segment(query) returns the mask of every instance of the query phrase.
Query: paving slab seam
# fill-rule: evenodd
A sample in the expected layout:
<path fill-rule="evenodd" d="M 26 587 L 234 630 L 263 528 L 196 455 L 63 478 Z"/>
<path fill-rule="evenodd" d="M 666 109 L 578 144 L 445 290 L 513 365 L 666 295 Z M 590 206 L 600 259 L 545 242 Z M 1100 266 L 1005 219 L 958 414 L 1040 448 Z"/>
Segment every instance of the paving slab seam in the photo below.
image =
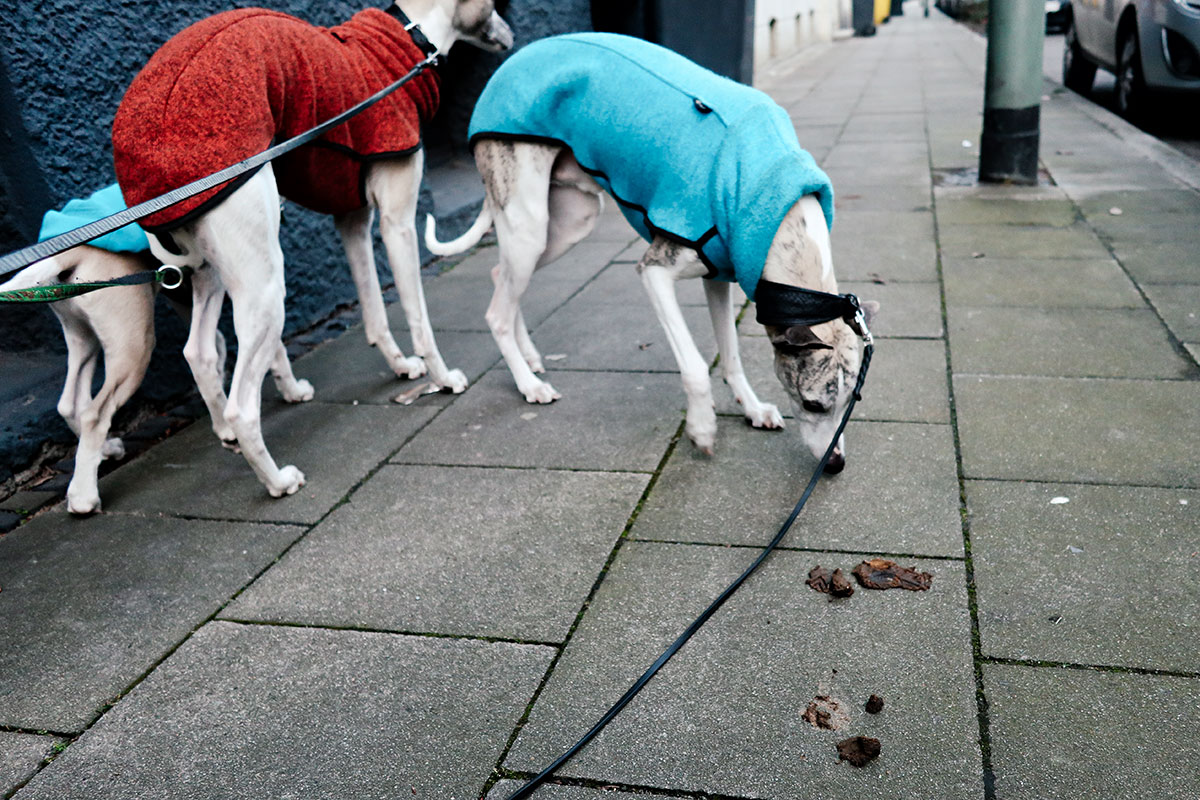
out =
<path fill-rule="evenodd" d="M 78 733 L 68 733 L 44 728 L 33 729 L 16 726 L 0 724 L 0 733 L 9 733 L 40 736 L 49 736 L 64 739 L 72 739 L 78 736 Z"/>
<path fill-rule="evenodd" d="M 625 469 L 583 467 L 528 465 L 483 464 L 444 463 L 413 460 L 403 462 L 403 466 L 420 467 L 434 467 L 448 469 L 529 471 L 579 473 L 585 474 L 652 475 L 657 473 L 653 470 Z"/>
<path fill-rule="evenodd" d="M 1200 679 L 1200 672 L 1178 671 L 1125 666 L 1121 665 L 1101 665 L 1026 659 L 1019 659 L 999 657 L 990 657 L 984 656 L 985 663 L 1025 667 L 1037 669 L 1066 669 L 1082 671 L 1169 677 L 1188 679 Z"/>
<path fill-rule="evenodd" d="M 1074 486 L 1081 487 L 1097 487 L 1143 489 L 1151 489 L 1186 492 L 1196 492 L 1196 486 L 1140 483 L 1133 483 L 1126 481 L 1097 481 L 1091 482 L 1074 479 L 1067 481 L 1059 481 L 1043 479 L 1028 479 L 985 476 L 976 476 L 966 475 L 967 480 L 977 483 L 1017 484 L 1068 487 Z"/>
<path fill-rule="evenodd" d="M 463 633 L 446 633 L 385 628 L 357 625 L 339 625 L 281 621 L 246 619 L 233 616 L 222 616 L 218 621 L 250 628 L 276 628 L 378 634 L 430 639 L 437 639 L 459 641 L 471 641 L 492 644 L 505 644 L 528 645 L 552 648 L 556 649 L 562 646 L 559 642 Z"/>
<path fill-rule="evenodd" d="M 529 719 L 535 705 L 554 674 L 556 666 L 572 640 L 584 616 L 592 603 L 620 550 L 662 472 L 684 434 L 686 420 L 680 422 L 647 484 L 588 593 L 585 597 L 561 644 L 556 647 L 556 652 L 497 758 L 490 776 L 480 791 L 480 798 L 485 797 L 501 779 L 518 776 L 524 773 L 511 773 L 504 768 L 504 763 Z M 535 774 L 526 774 L 524 780 L 532 778 Z M 588 729 L 581 730 L 580 735 Z"/>
<path fill-rule="evenodd" d="M 614 791 L 649 797 L 676 798 L 680 800 L 762 800 L 762 798 L 700 791 L 676 790 L 655 786 L 598 781 L 584 778 L 551 778 L 546 781 L 544 785 L 592 789 L 602 792 Z M 522 774 L 508 770 L 501 779 L 522 780 Z"/>
<path fill-rule="evenodd" d="M 958 422 L 947 299 L 941 241 L 937 193 L 931 185 L 930 191 L 936 266 L 945 357 L 950 429 L 954 446 L 955 466 L 958 484 L 960 522 L 962 527 L 964 576 L 967 592 L 971 634 L 972 664 L 974 675 L 984 800 L 996 800 L 995 777 L 992 754 L 991 723 L 985 683 L 981 632 L 966 487 L 967 478 L 964 471 L 961 436 Z M 932 146 L 928 146 L 928 164 L 932 176 L 934 168 Z M 926 115 L 926 142 L 930 141 L 929 119 Z M 925 83 L 922 80 L 922 101 L 926 104 Z"/>
<path fill-rule="evenodd" d="M 1065 376 L 1011 373 L 955 372 L 954 376 L 961 378 L 976 378 L 1024 380 L 1035 379 L 1042 381 L 1060 381 L 1064 382 L 1087 381 L 1118 383 L 1168 383 L 1191 384 L 1196 382 L 1196 377 L 1127 377 L 1105 376 Z M 1192 360 L 1189 355 L 1188 360 Z"/>
<path fill-rule="evenodd" d="M 910 559 L 930 561 L 944 561 L 961 562 L 965 560 L 964 556 L 935 555 L 876 550 L 861 550 L 800 546 L 789 546 L 782 543 L 775 549 L 782 552 L 825 554 L 835 554 L 855 556 L 879 556 L 891 559 Z M 676 540 L 663 538 L 637 537 L 630 537 L 630 541 L 658 544 L 705 547 L 729 550 L 751 550 L 760 551 L 766 546 L 766 542 L 759 544 L 749 544 L 701 541 Z"/>

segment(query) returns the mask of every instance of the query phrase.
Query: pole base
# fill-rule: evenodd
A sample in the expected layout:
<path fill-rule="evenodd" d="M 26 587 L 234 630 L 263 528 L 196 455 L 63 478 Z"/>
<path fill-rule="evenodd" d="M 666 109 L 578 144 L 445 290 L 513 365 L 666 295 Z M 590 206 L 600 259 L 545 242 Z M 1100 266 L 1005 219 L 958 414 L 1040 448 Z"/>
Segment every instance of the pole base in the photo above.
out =
<path fill-rule="evenodd" d="M 1036 105 L 1027 108 L 1013 109 L 987 108 L 984 112 L 984 124 L 981 141 L 979 181 L 989 183 L 1004 183 L 1024 185 L 1036 185 L 1038 170 L 1038 153 L 1040 134 L 1040 106 Z"/>

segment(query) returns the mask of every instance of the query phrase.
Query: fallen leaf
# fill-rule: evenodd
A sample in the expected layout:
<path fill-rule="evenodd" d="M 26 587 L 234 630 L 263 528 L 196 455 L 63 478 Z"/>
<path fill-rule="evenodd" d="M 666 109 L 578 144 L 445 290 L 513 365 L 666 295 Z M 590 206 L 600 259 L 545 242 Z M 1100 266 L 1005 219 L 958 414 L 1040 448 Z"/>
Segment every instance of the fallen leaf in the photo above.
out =
<path fill-rule="evenodd" d="M 879 756 L 881 752 L 881 746 L 879 740 L 871 737 L 855 736 L 837 743 L 838 756 L 839 760 L 844 760 L 856 767 L 862 767 Z"/>
<path fill-rule="evenodd" d="M 911 568 L 900 566 L 887 559 L 876 558 L 862 561 L 852 572 L 864 588 L 883 590 L 894 588 L 901 588 L 913 591 L 924 591 L 930 588 L 933 575 L 929 573 L 919 572 Z"/>

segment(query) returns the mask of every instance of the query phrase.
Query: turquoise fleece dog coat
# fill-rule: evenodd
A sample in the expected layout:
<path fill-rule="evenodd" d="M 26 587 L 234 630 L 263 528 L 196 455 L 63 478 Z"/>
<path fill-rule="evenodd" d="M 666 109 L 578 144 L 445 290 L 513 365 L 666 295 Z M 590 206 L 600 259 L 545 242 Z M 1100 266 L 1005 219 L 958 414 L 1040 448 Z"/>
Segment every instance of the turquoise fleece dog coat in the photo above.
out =
<path fill-rule="evenodd" d="M 788 115 L 764 93 L 711 72 L 666 48 L 635 38 L 613 34 L 585 33 L 551 37 L 533 42 L 506 60 L 490 79 L 476 105 L 469 128 L 470 139 L 493 138 L 560 143 L 570 147 L 578 163 L 614 197 L 628 220 L 647 241 L 657 234 L 695 248 L 710 271 L 707 277 L 736 282 L 753 298 L 771 242 L 786 213 L 804 194 L 818 195 L 828 225 L 833 226 L 833 198 L 830 180 L 799 144 Z"/>
<path fill-rule="evenodd" d="M 87 198 L 69 200 L 61 211 L 51 210 L 45 213 L 39 234 L 39 242 L 120 212 L 127 209 L 118 185 L 114 183 L 95 192 Z M 114 252 L 143 252 L 150 248 L 145 232 L 134 222 L 114 231 L 92 240 L 87 244 Z"/>

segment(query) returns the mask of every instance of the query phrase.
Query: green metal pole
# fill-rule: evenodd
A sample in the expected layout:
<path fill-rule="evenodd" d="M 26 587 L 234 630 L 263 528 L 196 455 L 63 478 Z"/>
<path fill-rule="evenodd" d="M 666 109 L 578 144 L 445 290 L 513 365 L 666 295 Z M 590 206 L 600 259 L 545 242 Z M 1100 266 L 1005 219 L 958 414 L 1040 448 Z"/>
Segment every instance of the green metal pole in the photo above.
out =
<path fill-rule="evenodd" d="M 1037 181 L 1045 10 L 1044 0 L 989 0 L 988 47 L 983 131 L 981 139 L 980 181 L 1032 185 Z"/>

